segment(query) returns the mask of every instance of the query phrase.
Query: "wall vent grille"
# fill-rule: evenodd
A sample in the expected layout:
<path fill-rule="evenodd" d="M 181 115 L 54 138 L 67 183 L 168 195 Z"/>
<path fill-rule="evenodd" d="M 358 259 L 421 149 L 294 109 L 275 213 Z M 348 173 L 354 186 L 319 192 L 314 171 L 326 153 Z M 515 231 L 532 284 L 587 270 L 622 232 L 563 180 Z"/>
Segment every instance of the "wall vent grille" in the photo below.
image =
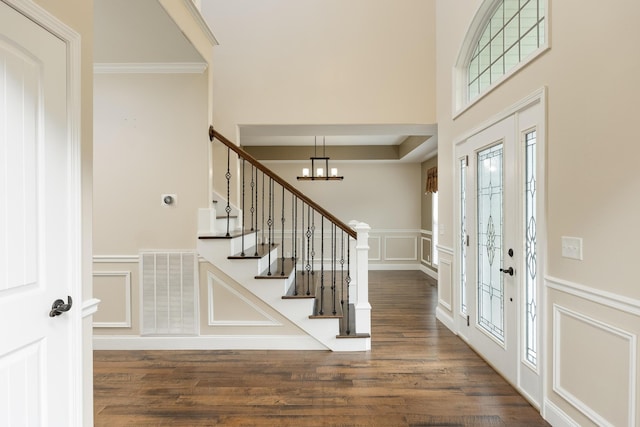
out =
<path fill-rule="evenodd" d="M 173 252 L 169 253 L 145 252 L 141 254 L 142 305 L 142 335 L 192 335 L 197 334 L 197 285 L 198 281 L 197 256 L 195 252 Z"/>

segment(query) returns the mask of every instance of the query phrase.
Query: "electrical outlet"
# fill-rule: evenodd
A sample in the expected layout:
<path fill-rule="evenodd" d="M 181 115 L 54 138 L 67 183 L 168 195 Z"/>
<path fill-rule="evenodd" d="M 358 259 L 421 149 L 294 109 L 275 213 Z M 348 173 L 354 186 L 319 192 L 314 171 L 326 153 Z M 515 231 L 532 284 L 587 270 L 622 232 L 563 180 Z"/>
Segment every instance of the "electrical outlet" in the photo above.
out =
<path fill-rule="evenodd" d="M 562 256 L 566 258 L 578 260 L 583 260 L 583 249 L 582 238 L 562 236 L 561 238 L 562 250 Z"/>

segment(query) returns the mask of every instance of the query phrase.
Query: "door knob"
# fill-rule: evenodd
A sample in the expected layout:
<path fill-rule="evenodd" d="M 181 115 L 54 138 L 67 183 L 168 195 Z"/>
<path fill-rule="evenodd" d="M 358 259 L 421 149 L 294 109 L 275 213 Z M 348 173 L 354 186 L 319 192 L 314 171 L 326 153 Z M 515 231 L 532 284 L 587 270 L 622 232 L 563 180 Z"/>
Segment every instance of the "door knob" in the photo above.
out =
<path fill-rule="evenodd" d="M 51 317 L 55 317 L 60 315 L 64 312 L 66 312 L 70 310 L 72 306 L 72 299 L 69 295 L 68 297 L 68 301 L 66 304 L 63 299 L 58 299 L 53 302 L 51 312 L 50 310 L 49 316 Z"/>
<path fill-rule="evenodd" d="M 514 270 L 513 267 L 509 267 L 508 269 L 504 269 L 500 268 L 500 271 L 511 276 L 515 275 L 514 274 Z"/>

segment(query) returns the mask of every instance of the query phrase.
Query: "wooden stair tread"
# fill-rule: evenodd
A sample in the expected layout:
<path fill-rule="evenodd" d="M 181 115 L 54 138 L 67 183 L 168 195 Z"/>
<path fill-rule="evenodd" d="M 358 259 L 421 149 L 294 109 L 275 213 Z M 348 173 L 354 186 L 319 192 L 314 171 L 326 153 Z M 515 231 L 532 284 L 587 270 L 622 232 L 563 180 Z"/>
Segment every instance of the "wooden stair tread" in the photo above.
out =
<path fill-rule="evenodd" d="M 259 259 L 264 257 L 268 255 L 268 253 L 279 246 L 279 244 L 274 244 L 270 246 L 267 244 L 258 244 L 258 245 L 247 248 L 244 251 L 244 256 L 241 252 L 234 255 L 228 256 L 228 259 Z"/>
<path fill-rule="evenodd" d="M 295 268 L 295 262 L 290 258 L 285 258 L 283 263 L 283 258 L 276 258 L 271 264 L 270 273 L 272 274 L 268 274 L 269 270 L 265 270 L 260 274 L 254 277 L 257 279 L 284 279 L 289 277 L 293 272 Z"/>
<path fill-rule="evenodd" d="M 226 232 L 221 233 L 209 234 L 202 234 L 198 235 L 198 239 L 204 240 L 209 239 L 230 239 L 243 236 L 244 235 L 246 236 L 255 233 L 255 230 L 251 231 L 246 231 L 233 230 L 229 232 L 229 235 L 226 234 Z"/>

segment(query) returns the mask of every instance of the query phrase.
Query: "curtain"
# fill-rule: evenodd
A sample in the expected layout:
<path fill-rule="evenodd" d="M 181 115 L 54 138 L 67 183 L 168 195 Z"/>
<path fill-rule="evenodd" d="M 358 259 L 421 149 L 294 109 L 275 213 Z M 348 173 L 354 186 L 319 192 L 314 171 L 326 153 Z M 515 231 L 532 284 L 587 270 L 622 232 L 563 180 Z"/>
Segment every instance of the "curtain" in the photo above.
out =
<path fill-rule="evenodd" d="M 427 170 L 427 177 L 426 184 L 425 193 L 436 193 L 438 190 L 438 176 L 437 167 L 433 167 Z"/>

